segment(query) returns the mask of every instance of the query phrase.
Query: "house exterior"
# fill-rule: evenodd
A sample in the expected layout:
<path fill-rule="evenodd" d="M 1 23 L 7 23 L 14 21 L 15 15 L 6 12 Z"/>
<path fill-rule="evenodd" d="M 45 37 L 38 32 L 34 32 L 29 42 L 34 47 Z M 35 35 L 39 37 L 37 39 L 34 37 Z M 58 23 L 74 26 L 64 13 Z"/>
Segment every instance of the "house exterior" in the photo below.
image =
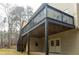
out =
<path fill-rule="evenodd" d="M 30 20 L 24 28 L 22 28 L 21 33 L 20 32 L 21 36 L 19 40 L 18 39 L 17 50 L 20 51 L 27 51 L 29 55 L 31 51 L 32 52 L 42 52 L 46 54 L 47 55 L 51 53 L 54 54 L 68 54 L 66 55 L 73 54 L 79 54 L 79 16 L 78 12 L 79 8 L 78 9 L 79 5 L 79 4 L 75 3 L 70 4 L 66 3 L 57 4 L 55 3 L 51 3 L 49 4 L 45 3 L 41 5 L 38 9 L 33 15 L 30 19 Z"/>

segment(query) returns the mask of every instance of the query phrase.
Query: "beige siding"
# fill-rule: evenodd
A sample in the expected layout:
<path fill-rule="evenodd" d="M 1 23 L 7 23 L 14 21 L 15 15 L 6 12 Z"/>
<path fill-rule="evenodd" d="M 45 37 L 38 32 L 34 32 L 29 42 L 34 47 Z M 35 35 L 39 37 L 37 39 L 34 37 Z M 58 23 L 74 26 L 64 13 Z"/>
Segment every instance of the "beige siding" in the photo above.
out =
<path fill-rule="evenodd" d="M 68 31 L 60 33 L 53 35 L 49 36 L 49 39 L 53 38 L 51 39 L 60 38 L 61 38 L 61 54 L 79 54 L 79 31 L 77 30 L 71 30 L 69 31 Z"/>
<path fill-rule="evenodd" d="M 49 40 L 52 39 L 60 38 L 61 40 L 61 54 L 78 54 L 79 56 L 79 30 L 74 29 L 72 30 L 71 30 L 60 33 L 52 35 L 49 36 Z M 34 52 L 32 51 L 39 52 L 44 52 L 45 51 L 44 47 L 45 49 L 45 44 L 44 46 L 45 42 L 44 39 L 38 38 L 40 39 L 36 38 L 32 38 L 30 41 L 30 51 Z M 37 41 L 39 45 L 38 46 L 38 47 L 35 46 L 35 42 Z M 28 46 L 27 45 L 27 47 L 28 47 Z M 27 51 L 27 48 L 26 49 Z M 49 49 L 50 49 L 50 48 L 49 47 Z"/>
<path fill-rule="evenodd" d="M 61 41 L 62 48 L 60 49 L 62 49 L 61 53 L 64 54 L 79 54 L 79 29 L 78 31 L 79 25 L 79 4 L 75 4 L 71 3 L 73 4 L 69 3 L 71 4 L 65 3 L 64 4 L 62 3 L 63 4 L 59 3 L 60 4 L 55 3 L 53 4 L 49 4 L 52 6 L 58 9 L 64 11 L 62 10 L 68 9 L 65 11 L 64 12 L 68 13 L 73 16 L 74 16 L 74 19 L 75 25 L 77 29 L 72 30 L 65 32 L 53 35 L 49 37 L 50 39 L 53 38 L 61 38 L 61 39 L 62 43 Z"/>
<path fill-rule="evenodd" d="M 22 28 L 28 23 L 28 21 L 24 21 L 24 20 L 21 22 Z"/>
<path fill-rule="evenodd" d="M 34 52 L 42 52 L 44 48 L 44 39 L 38 38 L 31 38 L 30 43 L 30 51 L 32 52 L 36 51 Z M 35 46 L 35 43 L 38 42 L 38 46 Z M 26 47 L 26 52 L 28 49 L 28 44 Z"/>
<path fill-rule="evenodd" d="M 79 27 L 79 2 L 77 5 L 77 17 L 76 15 L 77 19 L 76 23 L 78 23 L 78 29 Z"/>

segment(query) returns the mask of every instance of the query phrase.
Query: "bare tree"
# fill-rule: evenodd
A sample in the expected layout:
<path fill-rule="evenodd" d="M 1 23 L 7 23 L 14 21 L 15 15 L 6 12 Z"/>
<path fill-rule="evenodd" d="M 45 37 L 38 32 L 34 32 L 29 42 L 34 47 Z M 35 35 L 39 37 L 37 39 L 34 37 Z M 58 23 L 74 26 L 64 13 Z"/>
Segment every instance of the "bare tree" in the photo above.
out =
<path fill-rule="evenodd" d="M 21 23 L 23 20 L 28 21 L 28 19 L 32 16 L 33 12 L 33 10 L 30 6 L 26 6 L 28 7 L 26 8 L 19 6 L 12 6 L 9 4 L 0 4 L 1 5 L 4 7 L 4 11 L 6 15 L 6 18 L 5 16 L 4 21 L 2 21 L 1 25 L 3 22 L 3 26 L 6 22 L 8 25 L 8 33 L 7 31 L 8 37 L 7 36 L 8 42 L 8 48 L 10 48 L 10 46 L 11 46 L 13 41 L 16 40 L 15 42 L 17 43 L 17 41 L 20 36 L 19 36 L 21 28 L 22 28 L 22 23 Z M 3 40 L 4 38 L 5 40 L 5 34 L 6 34 L 4 29 L 4 37 L 3 39 L 2 37 L 1 35 L 1 40 L 2 46 L 3 44 Z M 14 39 L 12 38 L 15 37 Z M 2 36 L 3 32 L 2 34 L 1 34 Z M 2 26 L 2 28 L 3 28 L 3 27 Z"/>
<path fill-rule="evenodd" d="M 33 8 L 29 6 L 27 6 L 26 9 L 26 14 L 28 22 L 31 21 L 29 19 L 33 14 Z"/>
<path fill-rule="evenodd" d="M 4 43 L 5 35 L 5 19 L 1 21 L 0 23 L 0 27 L 1 31 L 0 29 L 1 34 L 0 32 L 1 38 L 1 47 L 4 47 Z"/>

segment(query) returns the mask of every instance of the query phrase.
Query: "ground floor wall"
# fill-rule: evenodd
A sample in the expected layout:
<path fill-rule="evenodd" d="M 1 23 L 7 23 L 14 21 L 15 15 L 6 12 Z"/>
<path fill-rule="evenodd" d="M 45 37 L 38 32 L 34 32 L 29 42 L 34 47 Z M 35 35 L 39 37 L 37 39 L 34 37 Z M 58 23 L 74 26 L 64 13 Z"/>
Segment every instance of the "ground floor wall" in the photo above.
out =
<path fill-rule="evenodd" d="M 40 38 L 30 38 L 30 51 L 33 52 L 43 52 L 44 50 L 44 43 L 45 45 L 44 39 Z M 26 45 L 26 51 L 28 51 L 28 42 Z"/>
<path fill-rule="evenodd" d="M 60 33 L 56 33 L 58 34 L 51 35 L 47 38 L 50 38 L 47 40 L 49 40 L 53 39 L 51 40 L 56 39 L 60 38 L 61 40 L 61 52 L 59 53 L 64 54 L 70 55 L 68 54 L 72 55 L 70 54 L 79 54 L 79 30 L 74 29 L 72 30 L 67 31 Z M 44 52 L 45 50 L 45 39 L 43 38 L 29 38 L 31 39 L 30 42 L 30 51 L 40 52 Z M 26 52 L 28 49 L 28 47 L 27 49 L 28 45 L 26 45 Z M 49 49 L 51 49 L 50 46 Z"/>
<path fill-rule="evenodd" d="M 64 35 L 62 38 L 62 54 L 78 54 L 79 56 L 79 30 L 71 30 L 67 32 L 66 32 L 62 35 Z"/>
<path fill-rule="evenodd" d="M 79 54 L 79 31 L 77 30 L 71 30 L 64 32 L 53 35 L 49 36 L 49 40 L 52 39 L 60 38 L 61 40 L 61 54 Z M 50 49 L 50 48 L 49 47 L 49 49 Z"/>

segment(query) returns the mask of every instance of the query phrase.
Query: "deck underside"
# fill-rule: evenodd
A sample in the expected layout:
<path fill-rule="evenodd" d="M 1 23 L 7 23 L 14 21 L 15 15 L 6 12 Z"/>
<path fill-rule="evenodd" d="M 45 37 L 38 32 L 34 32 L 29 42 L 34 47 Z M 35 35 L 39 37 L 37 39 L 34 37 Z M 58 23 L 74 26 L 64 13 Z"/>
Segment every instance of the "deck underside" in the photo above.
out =
<path fill-rule="evenodd" d="M 52 22 L 48 22 L 48 35 L 50 35 L 62 32 L 66 31 L 70 29 L 72 28 L 70 28 L 62 25 L 51 23 Z M 45 23 L 43 23 L 43 24 L 39 26 L 35 29 L 30 32 L 30 37 L 41 38 L 45 36 Z"/>
<path fill-rule="evenodd" d="M 17 49 L 20 49 L 22 51 L 26 51 L 26 45 L 28 42 L 28 40 L 30 38 L 45 38 L 45 22 L 43 22 L 43 23 L 28 33 L 23 36 L 22 37 L 21 41 L 20 39 L 19 42 L 19 46 L 18 44 L 19 48 Z M 68 27 L 64 24 L 65 25 L 58 23 L 60 24 L 54 23 L 56 22 L 52 23 L 54 22 L 52 21 L 53 22 L 49 21 L 46 23 L 48 24 L 47 28 L 48 32 L 47 30 L 48 34 L 48 36 L 51 35 L 58 33 L 60 33 L 74 28 L 74 25 L 73 27 L 71 26 L 72 27 L 68 26 Z M 28 34 L 30 35 L 29 38 L 28 38 Z"/>

